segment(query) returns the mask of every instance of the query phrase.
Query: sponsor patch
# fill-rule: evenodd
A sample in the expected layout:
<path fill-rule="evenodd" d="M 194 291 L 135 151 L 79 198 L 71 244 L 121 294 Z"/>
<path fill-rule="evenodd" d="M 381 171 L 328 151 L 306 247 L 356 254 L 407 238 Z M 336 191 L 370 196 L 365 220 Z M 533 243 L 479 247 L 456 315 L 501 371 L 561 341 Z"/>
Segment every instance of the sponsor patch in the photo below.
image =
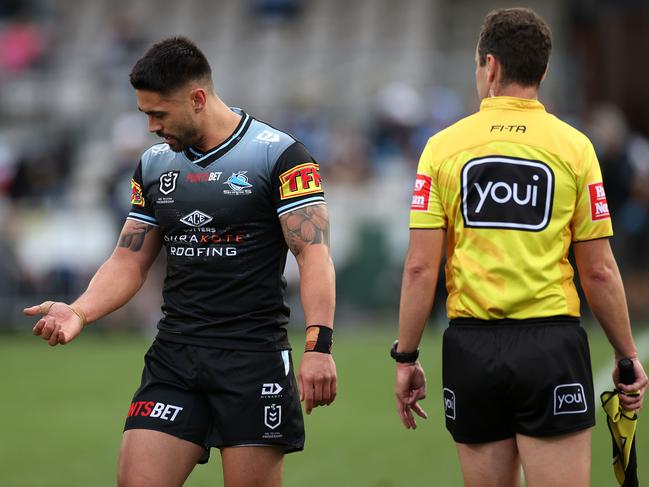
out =
<path fill-rule="evenodd" d="M 189 226 L 197 228 L 203 226 L 213 220 L 211 216 L 204 213 L 198 210 L 194 210 L 194 211 L 186 215 L 180 219 L 181 222 Z"/>
<path fill-rule="evenodd" d="M 262 385 L 261 396 L 272 396 L 279 397 L 280 392 L 283 390 L 282 386 L 277 383 L 265 383 Z"/>
<path fill-rule="evenodd" d="M 530 231 L 541 231 L 549 224 L 552 211 L 552 204 L 554 188 L 554 174 L 548 165 L 539 161 L 527 160 L 496 156 L 490 156 L 469 161 L 462 170 L 461 182 L 462 186 L 462 211 L 465 227 L 512 229 Z"/>
<path fill-rule="evenodd" d="M 588 184 L 589 196 L 590 200 L 591 220 L 594 221 L 609 219 L 610 215 L 605 192 L 602 181 L 597 183 Z"/>
<path fill-rule="evenodd" d="M 145 203 L 142 191 L 141 185 L 136 182 L 135 180 L 131 179 L 131 204 L 134 205 L 144 207 Z"/>
<path fill-rule="evenodd" d="M 455 420 L 456 416 L 456 404 L 455 395 L 453 391 L 447 388 L 443 388 L 443 395 L 445 416 L 450 419 Z"/>
<path fill-rule="evenodd" d="M 280 140 L 280 137 L 278 133 L 272 132 L 268 130 L 264 130 L 254 139 L 255 141 L 266 144 L 271 144 Z"/>
<path fill-rule="evenodd" d="M 183 407 L 151 401 L 139 401 L 131 403 L 128 413 L 128 417 L 138 416 L 155 418 L 159 418 L 159 419 L 173 422 L 181 411 L 183 410 Z"/>
<path fill-rule="evenodd" d="M 428 208 L 432 183 L 432 177 L 418 173 L 416 177 L 412 199 L 411 206 L 411 211 L 426 211 Z"/>
<path fill-rule="evenodd" d="M 554 415 L 573 414 L 583 413 L 587 411 L 587 404 L 583 386 L 579 383 L 573 383 L 571 384 L 564 384 L 556 386 L 554 390 Z"/>
<path fill-rule="evenodd" d="M 321 179 L 319 171 L 319 164 L 312 162 L 297 165 L 279 176 L 280 184 L 280 197 L 282 200 L 307 195 L 309 194 L 322 192 Z"/>

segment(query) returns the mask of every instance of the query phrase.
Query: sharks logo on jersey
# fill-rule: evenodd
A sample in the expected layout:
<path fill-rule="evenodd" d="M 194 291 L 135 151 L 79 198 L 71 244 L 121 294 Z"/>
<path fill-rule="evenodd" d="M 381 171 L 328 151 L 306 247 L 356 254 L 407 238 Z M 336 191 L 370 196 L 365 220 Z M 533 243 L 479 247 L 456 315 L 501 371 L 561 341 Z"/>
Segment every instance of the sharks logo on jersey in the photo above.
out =
<path fill-rule="evenodd" d="M 244 194 L 252 194 L 252 185 L 249 181 L 246 175 L 247 171 L 239 171 L 232 174 L 224 183 L 230 187 L 230 190 L 224 190 L 225 194 L 239 195 Z"/>

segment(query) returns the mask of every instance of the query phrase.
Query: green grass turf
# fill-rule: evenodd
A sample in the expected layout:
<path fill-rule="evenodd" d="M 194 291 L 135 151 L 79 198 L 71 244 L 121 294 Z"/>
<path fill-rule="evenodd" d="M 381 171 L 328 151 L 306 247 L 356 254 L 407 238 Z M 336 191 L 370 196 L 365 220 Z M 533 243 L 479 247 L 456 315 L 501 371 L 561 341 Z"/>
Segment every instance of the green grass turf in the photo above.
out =
<path fill-rule="evenodd" d="M 113 335 L 87 333 L 77 341 L 65 347 L 50 348 L 41 340 L 25 335 L 0 335 L 0 368 L 3 372 L 0 405 L 0 487 L 40 487 L 113 486 L 121 431 L 131 396 L 138 384 L 143 355 L 148 345 L 148 339 L 135 335 Z M 339 376 L 339 395 L 335 404 L 327 408 L 319 408 L 306 418 L 307 444 L 305 452 L 288 455 L 286 463 L 285 486 L 353 486 L 384 487 L 451 486 L 462 485 L 453 443 L 444 426 L 440 394 L 440 336 L 437 330 L 428 330 L 422 345 L 422 362 L 427 372 L 429 397 L 422 403 L 430 416 L 427 421 L 420 421 L 417 431 L 405 431 L 396 415 L 392 390 L 394 365 L 386 353 L 395 333 L 395 328 L 348 330 L 340 324 L 336 333 L 335 354 Z M 599 409 L 593 443 L 593 486 L 615 486 L 610 461 L 610 441 L 603 414 Z M 213 450 L 211 463 L 196 468 L 186 485 L 193 487 L 222 485 L 218 452 Z M 590 328 L 591 348 L 595 373 L 612 362 L 611 353 L 601 332 Z M 649 418 L 640 417 L 637 439 L 641 481 L 649 479 L 649 465 L 644 459 L 649 451 Z M 301 347 L 303 334 L 293 336 L 297 349 Z"/>

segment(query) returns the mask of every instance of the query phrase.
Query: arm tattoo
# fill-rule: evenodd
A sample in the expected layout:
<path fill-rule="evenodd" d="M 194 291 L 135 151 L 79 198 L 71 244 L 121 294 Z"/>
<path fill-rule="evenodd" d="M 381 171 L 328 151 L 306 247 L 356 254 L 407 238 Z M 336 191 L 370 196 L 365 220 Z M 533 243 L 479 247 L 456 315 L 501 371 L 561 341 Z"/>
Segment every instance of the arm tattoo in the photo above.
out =
<path fill-rule="evenodd" d="M 120 247 L 128 248 L 134 252 L 141 250 L 147 233 L 154 227 L 143 223 L 136 223 L 133 227 L 125 231 L 120 235 L 119 244 Z"/>
<path fill-rule="evenodd" d="M 323 244 L 329 248 L 329 223 L 328 214 L 326 206 L 321 204 L 304 207 L 287 213 L 280 217 L 281 226 L 288 246 L 293 254 L 296 256 L 308 245 L 315 244 Z"/>

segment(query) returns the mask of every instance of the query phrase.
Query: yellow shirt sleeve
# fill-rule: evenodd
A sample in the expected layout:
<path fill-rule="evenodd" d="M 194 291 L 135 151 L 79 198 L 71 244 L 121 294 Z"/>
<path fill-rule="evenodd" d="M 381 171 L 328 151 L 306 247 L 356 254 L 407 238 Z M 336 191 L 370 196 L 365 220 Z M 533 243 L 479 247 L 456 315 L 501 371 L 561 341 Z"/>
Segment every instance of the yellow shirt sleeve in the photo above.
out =
<path fill-rule="evenodd" d="M 600 168 L 592 143 L 588 143 L 584 151 L 576 180 L 577 190 L 575 210 L 571 224 L 573 241 L 583 241 L 612 236 L 613 231 Z"/>
<path fill-rule="evenodd" d="M 435 228 L 447 228 L 447 217 L 444 211 L 439 192 L 439 188 L 437 182 L 437 172 L 433 167 L 433 161 L 431 143 L 430 140 L 421 155 L 417 170 L 417 174 L 414 187 L 410 213 L 410 228 L 430 229 Z"/>

